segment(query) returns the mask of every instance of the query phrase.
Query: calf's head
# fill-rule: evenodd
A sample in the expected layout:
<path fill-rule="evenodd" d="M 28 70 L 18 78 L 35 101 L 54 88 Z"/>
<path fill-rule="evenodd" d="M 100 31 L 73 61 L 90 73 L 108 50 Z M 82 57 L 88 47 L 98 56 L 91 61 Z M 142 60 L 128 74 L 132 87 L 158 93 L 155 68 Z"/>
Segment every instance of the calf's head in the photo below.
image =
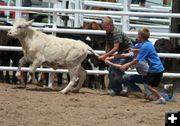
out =
<path fill-rule="evenodd" d="M 172 46 L 171 41 L 167 39 L 161 38 L 162 39 L 158 39 L 155 43 L 154 46 L 157 51 L 157 52 L 162 53 L 168 53 L 172 50 Z"/>
<path fill-rule="evenodd" d="M 23 37 L 26 33 L 28 27 L 31 26 L 32 26 L 33 20 L 27 21 L 23 19 L 18 19 L 20 20 L 15 21 L 14 25 L 13 23 L 13 28 L 9 30 L 7 35 L 14 38 L 19 38 Z"/>

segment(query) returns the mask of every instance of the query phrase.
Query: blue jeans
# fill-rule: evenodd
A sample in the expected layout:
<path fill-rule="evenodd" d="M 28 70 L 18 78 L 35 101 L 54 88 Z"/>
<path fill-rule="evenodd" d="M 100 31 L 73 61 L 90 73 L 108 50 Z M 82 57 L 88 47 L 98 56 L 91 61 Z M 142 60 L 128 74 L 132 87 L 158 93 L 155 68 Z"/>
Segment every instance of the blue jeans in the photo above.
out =
<path fill-rule="evenodd" d="M 136 75 L 124 75 L 123 78 L 125 82 L 126 86 L 127 84 L 128 89 L 132 90 L 130 91 L 142 92 L 142 91 L 138 85 L 136 83 L 144 84 L 145 82 L 145 78 L 147 77 L 143 77 L 145 76 L 134 74 Z"/>
<path fill-rule="evenodd" d="M 125 85 L 123 77 L 125 73 L 125 72 L 121 70 L 111 66 L 109 68 L 109 76 L 108 74 L 109 80 L 109 85 L 108 89 L 112 89 L 116 94 L 120 93 L 120 92 L 122 89 L 122 84 L 123 84 Z M 119 58 L 115 59 L 111 62 L 118 64 L 124 64 L 131 61 L 133 59 L 131 58 Z"/>

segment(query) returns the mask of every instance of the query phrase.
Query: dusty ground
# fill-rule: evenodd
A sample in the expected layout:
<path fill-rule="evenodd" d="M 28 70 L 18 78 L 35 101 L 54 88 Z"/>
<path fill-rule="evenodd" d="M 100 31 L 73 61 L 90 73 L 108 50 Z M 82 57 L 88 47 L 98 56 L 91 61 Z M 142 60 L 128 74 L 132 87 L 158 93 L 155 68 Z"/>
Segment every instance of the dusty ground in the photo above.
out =
<path fill-rule="evenodd" d="M 60 94 L 57 90 L 49 90 L 38 87 L 29 84 L 28 89 L 19 89 L 14 85 L 0 84 L 0 126 L 165 126 L 165 112 L 174 111 L 180 110 L 180 94 L 176 94 L 177 102 L 169 102 L 165 105 L 156 105 L 152 103 L 146 102 L 144 99 L 131 96 L 129 98 L 120 96 L 112 97 L 107 95 L 102 91 L 87 89 L 83 88 L 80 93 L 76 94 L 70 93 L 72 94 L 64 95 Z"/>

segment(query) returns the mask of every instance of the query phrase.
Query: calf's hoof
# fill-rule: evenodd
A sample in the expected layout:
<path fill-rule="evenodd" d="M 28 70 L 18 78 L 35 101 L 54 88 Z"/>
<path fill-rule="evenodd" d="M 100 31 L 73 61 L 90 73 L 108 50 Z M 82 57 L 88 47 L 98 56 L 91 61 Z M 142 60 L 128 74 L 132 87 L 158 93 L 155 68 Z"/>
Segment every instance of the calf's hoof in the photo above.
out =
<path fill-rule="evenodd" d="M 33 84 L 37 84 L 39 82 L 36 80 L 32 80 L 31 84 L 32 83 Z"/>
<path fill-rule="evenodd" d="M 25 84 L 21 84 L 17 86 L 17 88 L 21 88 L 22 89 L 26 88 L 26 85 Z"/>
<path fill-rule="evenodd" d="M 79 93 L 79 89 L 74 89 L 70 92 L 76 93 Z"/>
<path fill-rule="evenodd" d="M 16 72 L 15 76 L 16 76 L 18 80 L 21 80 L 21 73 L 20 72 Z"/>
<path fill-rule="evenodd" d="M 63 94 L 67 94 L 68 92 L 64 90 L 61 90 L 60 93 Z"/>

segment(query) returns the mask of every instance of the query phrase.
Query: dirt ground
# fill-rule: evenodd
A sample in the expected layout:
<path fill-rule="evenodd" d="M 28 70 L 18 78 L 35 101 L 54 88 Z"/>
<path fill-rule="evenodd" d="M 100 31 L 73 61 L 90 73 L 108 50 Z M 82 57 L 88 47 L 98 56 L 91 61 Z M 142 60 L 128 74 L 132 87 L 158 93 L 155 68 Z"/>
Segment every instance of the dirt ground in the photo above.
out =
<path fill-rule="evenodd" d="M 106 95 L 106 92 L 98 90 L 93 90 L 85 88 L 81 89 L 80 93 L 71 93 L 67 95 L 63 95 L 57 90 L 49 90 L 39 87 L 32 85 L 28 85 L 28 89 L 19 89 L 14 85 L 4 84 L 0 83 L 0 126 L 165 126 L 165 112 L 175 112 L 180 110 L 180 93 L 176 94 L 176 102 L 169 102 L 164 105 L 158 105 L 148 102 L 141 98 L 135 97 L 135 95 L 131 95 L 128 97 L 116 96 L 114 97 Z"/>

